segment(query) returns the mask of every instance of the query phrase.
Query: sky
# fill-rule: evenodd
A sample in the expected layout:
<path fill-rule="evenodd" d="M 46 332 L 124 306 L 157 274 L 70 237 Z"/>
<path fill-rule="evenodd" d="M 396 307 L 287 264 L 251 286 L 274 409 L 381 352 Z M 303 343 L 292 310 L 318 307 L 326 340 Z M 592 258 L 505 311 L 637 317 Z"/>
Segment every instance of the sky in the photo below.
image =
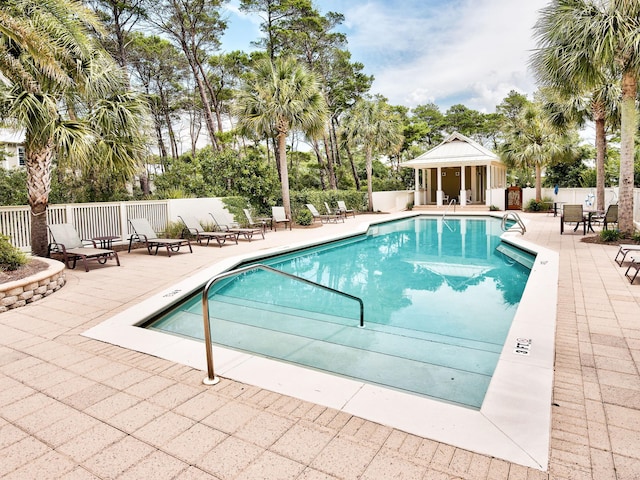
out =
<path fill-rule="evenodd" d="M 348 49 L 352 55 L 352 60 L 362 62 L 366 73 L 375 77 L 371 93 L 384 95 L 392 104 L 412 107 L 430 102 L 437 104 L 443 113 L 452 105 L 461 104 L 484 113 L 494 112 L 497 106 L 512 89 L 531 97 L 536 88 L 534 78 L 528 66 L 531 53 L 535 46 L 532 30 L 540 9 L 548 4 L 550 0 L 313 0 L 314 6 L 323 14 L 329 11 L 341 12 L 346 18 L 339 30 L 347 35 Z M 250 50 L 250 42 L 260 37 L 259 25 L 262 19 L 254 15 L 250 16 L 238 10 L 238 0 L 232 0 L 226 5 L 228 29 L 223 38 L 223 51 Z"/>

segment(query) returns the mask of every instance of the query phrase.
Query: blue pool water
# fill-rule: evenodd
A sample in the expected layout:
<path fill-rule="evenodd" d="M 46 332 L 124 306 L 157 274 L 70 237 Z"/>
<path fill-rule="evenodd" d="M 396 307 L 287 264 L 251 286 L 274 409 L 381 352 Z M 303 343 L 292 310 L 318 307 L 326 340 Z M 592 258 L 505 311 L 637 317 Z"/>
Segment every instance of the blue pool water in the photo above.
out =
<path fill-rule="evenodd" d="M 209 299 L 214 343 L 475 408 L 480 408 L 530 272 L 534 256 L 500 242 L 501 220 L 493 218 L 439 218 L 418 217 L 374 226 L 364 235 L 263 260 L 257 262 L 361 298 L 364 303 L 365 328 L 359 328 L 359 304 L 353 300 L 265 270 L 253 270 L 216 284 Z M 151 328 L 203 339 L 201 295 L 196 295 L 152 323 Z"/>

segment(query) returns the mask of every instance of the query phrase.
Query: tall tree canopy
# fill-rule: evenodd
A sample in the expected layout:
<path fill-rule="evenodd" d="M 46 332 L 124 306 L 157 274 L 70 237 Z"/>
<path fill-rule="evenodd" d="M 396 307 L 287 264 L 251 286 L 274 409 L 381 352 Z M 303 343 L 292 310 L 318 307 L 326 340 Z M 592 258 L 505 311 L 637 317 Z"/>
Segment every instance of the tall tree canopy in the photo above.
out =
<path fill-rule="evenodd" d="M 25 156 L 28 196 L 31 209 L 31 244 L 33 253 L 41 256 L 47 253 L 46 213 L 51 186 L 51 170 L 54 157 L 62 164 L 72 167 L 90 162 L 102 162 L 104 169 L 131 176 L 144 150 L 144 122 L 147 113 L 146 104 L 139 96 L 126 91 L 127 79 L 123 71 L 93 39 L 92 31 L 101 31 L 101 25 L 92 13 L 75 0 L 8 0 L 0 11 L 0 71 L 7 81 L 0 83 L 0 115 L 3 120 L 25 131 Z"/>
<path fill-rule="evenodd" d="M 368 187 L 368 210 L 373 212 L 372 175 L 373 155 L 392 154 L 398 152 L 402 146 L 404 139 L 402 135 L 402 126 L 398 115 L 393 110 L 384 98 L 378 97 L 374 99 L 360 99 L 348 113 L 343 123 L 344 137 L 348 144 L 362 148 L 365 152 Z"/>
<path fill-rule="evenodd" d="M 243 87 L 237 94 L 234 112 L 238 119 L 239 125 L 245 132 L 270 137 L 274 136 L 277 140 L 283 203 L 287 216 L 291 218 L 288 170 L 286 154 L 286 140 L 290 130 L 299 130 L 311 137 L 318 137 L 323 133 L 327 112 L 326 105 L 315 76 L 305 67 L 290 57 L 276 59 L 273 63 L 270 59 L 264 59 L 257 62 L 253 71 L 247 78 Z"/>
<path fill-rule="evenodd" d="M 587 88 L 594 88 L 602 84 L 603 72 L 617 72 L 621 88 L 621 138 L 619 192 L 619 226 L 622 233 L 628 235 L 633 233 L 634 142 L 637 131 L 637 112 L 636 107 L 637 85 L 640 68 L 640 3 L 636 0 L 555 0 L 542 10 L 536 26 L 536 33 L 541 53 L 536 62 L 544 78 L 567 83 L 578 81 Z"/>

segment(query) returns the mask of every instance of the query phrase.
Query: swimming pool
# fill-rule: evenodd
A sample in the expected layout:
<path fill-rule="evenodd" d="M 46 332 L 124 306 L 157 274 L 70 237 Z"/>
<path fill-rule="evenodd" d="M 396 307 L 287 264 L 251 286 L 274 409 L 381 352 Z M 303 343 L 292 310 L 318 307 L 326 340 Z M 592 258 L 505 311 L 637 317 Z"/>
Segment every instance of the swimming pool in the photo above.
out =
<path fill-rule="evenodd" d="M 505 232 L 502 237 L 518 247 L 536 253 L 536 258 L 481 408 L 478 410 L 307 368 L 215 345 L 214 352 L 216 373 L 223 378 L 243 383 L 337 410 L 416 435 L 523 465 L 545 470 L 548 464 L 556 314 L 559 259 L 558 253 L 535 243 L 536 231 L 528 232 L 524 237 L 516 232 Z M 199 290 L 212 277 L 246 262 L 259 262 L 266 257 L 330 243 L 365 233 L 371 228 L 380 227 L 394 219 L 417 217 L 442 217 L 416 212 L 403 212 L 390 215 L 370 215 L 358 217 L 356 222 L 324 226 L 320 229 L 289 231 L 268 236 L 271 245 L 247 244 L 244 250 L 232 248 L 219 250 L 224 256 L 210 265 L 194 271 L 190 277 L 168 285 L 164 289 L 139 301 L 82 333 L 87 337 L 206 371 L 203 341 L 139 327 L 184 297 Z M 524 338 L 532 341 L 526 355 L 517 351 L 518 340 Z M 486 213 L 465 213 L 465 218 L 486 217 Z M 204 248 L 196 250 L 206 259 L 211 252 Z"/>
<path fill-rule="evenodd" d="M 264 270 L 253 270 L 224 281 L 210 296 L 209 303 L 214 343 L 358 379 L 479 409 L 486 393 L 528 277 L 535 255 L 501 242 L 501 220 L 494 218 L 430 218 L 418 217 L 375 226 L 363 235 L 263 260 L 259 263 L 360 298 L 365 304 L 365 329 L 358 328 L 359 305 L 350 298 Z M 203 339 L 201 297 L 199 293 L 150 324 L 149 328 Z"/>

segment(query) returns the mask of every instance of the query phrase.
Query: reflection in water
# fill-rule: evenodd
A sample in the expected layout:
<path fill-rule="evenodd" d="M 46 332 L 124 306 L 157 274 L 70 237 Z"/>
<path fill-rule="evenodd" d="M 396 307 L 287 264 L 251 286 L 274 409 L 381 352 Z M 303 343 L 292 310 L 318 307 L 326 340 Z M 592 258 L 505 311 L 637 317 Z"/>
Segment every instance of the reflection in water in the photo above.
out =
<path fill-rule="evenodd" d="M 333 244 L 264 263 L 301 277 L 362 298 L 364 302 L 366 321 L 409 328 L 422 331 L 433 331 L 502 344 L 504 340 L 530 271 L 519 264 L 505 261 L 503 255 L 495 251 L 501 232 L 499 219 L 482 219 L 448 218 L 446 227 L 441 218 L 415 218 L 375 227 L 366 236 Z M 261 271 L 245 274 L 240 282 L 230 284 L 224 293 L 228 295 L 246 295 L 267 303 L 285 302 L 290 307 L 355 318 L 358 311 L 353 302 L 309 286 L 296 285 L 294 281 Z"/>
<path fill-rule="evenodd" d="M 260 262 L 303 278 L 361 298 L 365 306 L 365 329 L 359 328 L 359 304 L 351 299 L 263 270 L 250 271 L 219 283 L 210 301 L 214 342 L 239 349 L 477 408 L 481 405 L 530 271 L 495 250 L 502 232 L 500 219 L 469 219 L 448 217 L 445 224 L 441 218 L 418 218 L 392 222 L 371 228 L 368 234 Z M 196 296 L 156 322 L 152 327 L 202 339 L 201 300 Z"/>

